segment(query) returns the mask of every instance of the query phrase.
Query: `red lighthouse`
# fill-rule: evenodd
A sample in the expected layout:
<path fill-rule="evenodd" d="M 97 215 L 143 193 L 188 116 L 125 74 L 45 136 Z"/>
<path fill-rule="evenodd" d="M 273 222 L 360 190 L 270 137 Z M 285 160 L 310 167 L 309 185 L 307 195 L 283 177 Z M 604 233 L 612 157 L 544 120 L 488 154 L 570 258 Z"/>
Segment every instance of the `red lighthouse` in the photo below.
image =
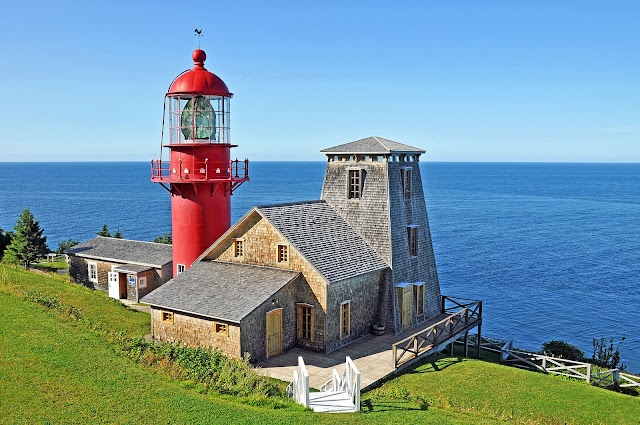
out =
<path fill-rule="evenodd" d="M 160 184 L 171 193 L 172 205 L 173 272 L 174 276 L 184 271 L 218 238 L 230 228 L 231 212 L 230 196 L 239 185 L 248 180 L 248 161 L 230 160 L 230 148 L 237 146 L 230 143 L 230 100 L 232 96 L 223 80 L 203 67 L 207 54 L 198 48 L 192 55 L 194 67 L 178 76 L 172 83 L 165 97 L 165 110 L 168 102 L 169 143 L 161 146 L 169 149 L 169 161 L 158 160 L 152 161 L 152 181 Z M 164 120 L 163 116 L 163 138 L 164 134 Z"/>

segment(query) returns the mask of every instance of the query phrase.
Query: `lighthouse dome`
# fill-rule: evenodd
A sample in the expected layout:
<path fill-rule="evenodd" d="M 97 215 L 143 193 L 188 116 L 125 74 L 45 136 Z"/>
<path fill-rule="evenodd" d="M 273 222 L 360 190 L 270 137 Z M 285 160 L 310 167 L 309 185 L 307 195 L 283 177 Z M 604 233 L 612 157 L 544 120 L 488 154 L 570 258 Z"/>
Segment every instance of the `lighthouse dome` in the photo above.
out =
<path fill-rule="evenodd" d="M 178 76 L 171 85 L 166 95 L 208 95 L 232 97 L 232 93 L 230 93 L 225 83 L 216 75 L 207 70 L 204 66 L 204 62 L 206 59 L 206 53 L 202 50 L 198 49 L 193 52 L 192 57 L 194 61 L 194 67 Z"/>

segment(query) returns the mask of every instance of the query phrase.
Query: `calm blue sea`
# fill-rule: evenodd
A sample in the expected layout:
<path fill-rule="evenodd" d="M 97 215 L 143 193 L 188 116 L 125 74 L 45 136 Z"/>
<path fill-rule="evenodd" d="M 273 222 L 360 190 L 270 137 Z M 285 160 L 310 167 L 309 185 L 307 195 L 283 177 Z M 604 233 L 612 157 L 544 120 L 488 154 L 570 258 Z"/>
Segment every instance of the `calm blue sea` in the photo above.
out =
<path fill-rule="evenodd" d="M 574 343 L 590 354 L 592 337 L 627 337 L 621 348 L 623 359 L 632 371 L 640 370 L 640 164 L 574 164 L 436 163 L 422 162 L 422 168 L 431 228 L 442 290 L 446 294 L 484 300 L 484 331 L 486 335 L 515 340 L 516 346 L 538 350 L 543 341 L 561 339 Z M 0 228 L 11 229 L 21 209 L 29 207 L 44 228 L 52 249 L 64 238 L 83 240 L 93 237 L 105 222 L 113 230 L 119 228 L 126 238 L 146 240 L 170 231 L 170 201 L 166 190 L 151 183 L 149 163 L 0 163 Z M 319 198 L 324 170 L 323 162 L 252 162 L 250 172 L 252 181 L 240 187 L 233 197 L 233 221 L 238 220 L 252 205 L 315 199 Z"/>

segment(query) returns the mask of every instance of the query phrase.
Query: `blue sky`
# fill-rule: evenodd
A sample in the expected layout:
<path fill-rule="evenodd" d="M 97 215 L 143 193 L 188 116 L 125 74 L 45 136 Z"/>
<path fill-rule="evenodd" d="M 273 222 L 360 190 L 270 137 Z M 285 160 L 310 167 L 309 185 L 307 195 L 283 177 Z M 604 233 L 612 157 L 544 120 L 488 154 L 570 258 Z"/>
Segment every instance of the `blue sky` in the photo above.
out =
<path fill-rule="evenodd" d="M 428 161 L 535 161 L 640 162 L 640 1 L 478 1 L 315 1 L 189 2 L 40 2 L 22 1 L 5 3 L 0 18 L 0 76 L 4 82 L 0 114 L 4 134 L 0 138 L 0 161 L 145 161 L 158 157 L 164 93 L 175 76 L 193 65 L 190 56 L 197 43 L 193 28 L 203 28 L 202 48 L 208 53 L 207 68 L 221 77 L 233 92 L 231 133 L 236 156 L 253 160 L 324 160 L 318 150 L 374 134 L 426 149 Z"/>

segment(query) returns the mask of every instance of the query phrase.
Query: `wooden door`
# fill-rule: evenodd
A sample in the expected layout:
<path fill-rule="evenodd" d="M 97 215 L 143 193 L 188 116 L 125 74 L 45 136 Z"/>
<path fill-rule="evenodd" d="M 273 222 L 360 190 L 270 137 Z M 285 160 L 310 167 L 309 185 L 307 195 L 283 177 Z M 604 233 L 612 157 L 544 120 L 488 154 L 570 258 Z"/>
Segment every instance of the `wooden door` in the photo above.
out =
<path fill-rule="evenodd" d="M 412 316 L 412 305 L 413 293 L 411 284 L 403 288 L 402 307 L 402 329 L 405 329 L 411 326 Z"/>
<path fill-rule="evenodd" d="M 277 309 L 271 311 L 266 314 L 266 333 L 267 353 L 267 357 L 269 357 L 282 353 L 282 309 Z"/>

